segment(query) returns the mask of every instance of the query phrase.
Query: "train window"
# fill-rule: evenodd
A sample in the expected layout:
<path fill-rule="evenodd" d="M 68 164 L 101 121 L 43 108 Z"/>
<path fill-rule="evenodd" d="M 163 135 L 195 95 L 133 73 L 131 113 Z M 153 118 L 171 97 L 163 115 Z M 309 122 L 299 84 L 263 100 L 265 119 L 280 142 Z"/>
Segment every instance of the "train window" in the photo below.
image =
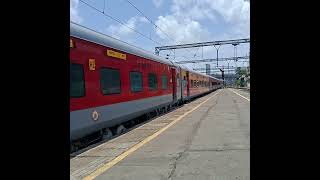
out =
<path fill-rule="evenodd" d="M 184 76 L 182 81 L 183 85 L 181 86 L 186 87 L 187 83 L 186 82 L 186 77 Z"/>
<path fill-rule="evenodd" d="M 70 64 L 70 97 L 74 98 L 81 97 L 85 96 L 85 88 L 84 73 L 83 66 L 80 64 Z"/>
<path fill-rule="evenodd" d="M 130 72 L 130 77 L 131 91 L 134 92 L 138 92 L 143 90 L 143 86 L 142 73 L 140 72 Z"/>
<path fill-rule="evenodd" d="M 162 75 L 162 89 L 167 89 L 167 77 L 164 73 L 164 75 Z"/>
<path fill-rule="evenodd" d="M 105 95 L 113 94 L 117 94 L 121 93 L 120 72 L 118 69 L 105 68 L 101 68 L 100 71 L 100 84 L 102 92 Z"/>
<path fill-rule="evenodd" d="M 154 74 L 150 73 L 148 76 L 149 91 L 150 90 L 157 90 L 157 78 L 156 74 Z"/>
<path fill-rule="evenodd" d="M 191 80 L 191 87 L 193 87 L 193 80 Z"/>

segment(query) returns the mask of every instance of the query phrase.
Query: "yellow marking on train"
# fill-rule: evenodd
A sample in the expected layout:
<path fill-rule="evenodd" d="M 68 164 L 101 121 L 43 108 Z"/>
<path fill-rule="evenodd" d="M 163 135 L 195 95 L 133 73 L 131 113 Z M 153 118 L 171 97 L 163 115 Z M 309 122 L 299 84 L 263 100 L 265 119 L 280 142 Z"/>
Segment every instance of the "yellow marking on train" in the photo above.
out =
<path fill-rule="evenodd" d="M 74 43 L 72 39 L 70 39 L 70 48 L 74 48 Z"/>
<path fill-rule="evenodd" d="M 194 111 L 202 105 L 220 93 L 221 92 L 220 90 L 212 96 L 207 99 L 206 100 L 187 112 L 180 116 L 169 124 L 158 131 L 152 135 L 148 137 L 139 143 L 135 145 L 131 148 L 115 158 L 111 161 L 105 164 L 101 167 L 96 170 L 92 173 L 84 178 L 84 180 L 91 180 L 95 178 L 103 173 L 109 169 L 122 160 L 126 157 L 134 152 L 138 149 L 152 140 L 158 136 L 166 130 L 175 124 L 183 118 L 189 114 Z"/>
<path fill-rule="evenodd" d="M 126 60 L 126 54 L 121 53 L 111 50 L 107 50 L 107 56 L 114 57 L 120 59 Z"/>
<path fill-rule="evenodd" d="M 94 71 L 96 67 L 96 64 L 95 59 L 89 59 L 89 70 Z"/>

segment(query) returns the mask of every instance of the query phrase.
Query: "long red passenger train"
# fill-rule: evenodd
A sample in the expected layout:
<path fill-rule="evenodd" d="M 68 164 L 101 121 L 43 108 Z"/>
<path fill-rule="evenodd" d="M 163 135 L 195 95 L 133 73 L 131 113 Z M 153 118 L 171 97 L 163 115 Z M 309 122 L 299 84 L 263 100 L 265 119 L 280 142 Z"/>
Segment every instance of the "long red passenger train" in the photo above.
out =
<path fill-rule="evenodd" d="M 142 115 L 161 110 L 167 110 L 176 105 L 180 104 L 193 98 L 212 91 L 222 87 L 222 81 L 218 79 L 183 68 L 176 64 L 168 60 L 145 51 L 139 48 L 71 22 L 70 25 L 70 138 L 71 144 L 75 144 L 85 137 L 96 132 L 101 135 L 112 134 L 109 128 L 119 127 L 124 123 L 132 119 Z"/>

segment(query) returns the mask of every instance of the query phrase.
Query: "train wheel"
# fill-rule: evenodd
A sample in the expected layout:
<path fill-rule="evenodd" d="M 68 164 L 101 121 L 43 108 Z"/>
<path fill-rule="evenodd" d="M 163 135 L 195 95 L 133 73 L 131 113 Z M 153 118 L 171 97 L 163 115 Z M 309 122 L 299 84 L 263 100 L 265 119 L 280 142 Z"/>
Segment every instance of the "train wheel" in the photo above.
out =
<path fill-rule="evenodd" d="M 118 135 L 123 133 L 127 130 L 126 129 L 123 125 L 119 125 L 116 130 L 116 134 Z"/>
<path fill-rule="evenodd" d="M 72 144 L 71 145 L 70 149 L 71 153 L 74 152 L 78 151 L 78 147 Z"/>
<path fill-rule="evenodd" d="M 135 126 L 137 124 L 138 124 L 144 120 L 144 118 L 147 118 L 145 117 L 142 117 L 138 118 L 133 121 Z"/>
<path fill-rule="evenodd" d="M 150 112 L 146 114 L 146 120 L 152 119 L 151 118 L 151 113 Z"/>
<path fill-rule="evenodd" d="M 163 109 L 163 113 L 165 114 L 167 112 L 166 109 L 167 111 L 166 107 L 161 108 Z"/>
<path fill-rule="evenodd" d="M 103 133 L 102 135 L 102 139 L 105 140 L 105 139 L 109 139 L 113 136 L 112 131 L 108 128 L 106 128 Z"/>
<path fill-rule="evenodd" d="M 130 120 L 132 121 L 129 121 L 129 127 L 132 127 L 136 125 L 134 124 L 136 124 L 134 120 Z"/>

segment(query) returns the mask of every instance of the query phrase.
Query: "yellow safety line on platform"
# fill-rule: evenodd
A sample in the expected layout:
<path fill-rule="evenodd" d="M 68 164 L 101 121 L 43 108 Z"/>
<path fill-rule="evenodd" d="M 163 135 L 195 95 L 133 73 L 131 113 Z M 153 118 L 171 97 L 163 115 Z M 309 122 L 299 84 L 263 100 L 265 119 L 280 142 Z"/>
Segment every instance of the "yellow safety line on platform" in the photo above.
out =
<path fill-rule="evenodd" d="M 91 180 L 95 178 L 103 173 L 122 160 L 126 157 L 134 152 L 141 147 L 155 138 L 166 130 L 173 125 L 189 114 L 194 111 L 209 100 L 220 93 L 222 91 L 220 90 L 212 96 L 207 99 L 206 100 L 187 112 L 180 116 L 169 124 L 150 136 L 145 139 L 120 155 L 111 161 L 105 164 L 101 167 L 96 170 L 92 173 L 84 178 L 84 180 Z"/>
<path fill-rule="evenodd" d="M 230 89 L 229 90 L 231 91 L 243 98 L 249 101 L 250 103 L 250 99 L 247 98 L 234 91 Z"/>

